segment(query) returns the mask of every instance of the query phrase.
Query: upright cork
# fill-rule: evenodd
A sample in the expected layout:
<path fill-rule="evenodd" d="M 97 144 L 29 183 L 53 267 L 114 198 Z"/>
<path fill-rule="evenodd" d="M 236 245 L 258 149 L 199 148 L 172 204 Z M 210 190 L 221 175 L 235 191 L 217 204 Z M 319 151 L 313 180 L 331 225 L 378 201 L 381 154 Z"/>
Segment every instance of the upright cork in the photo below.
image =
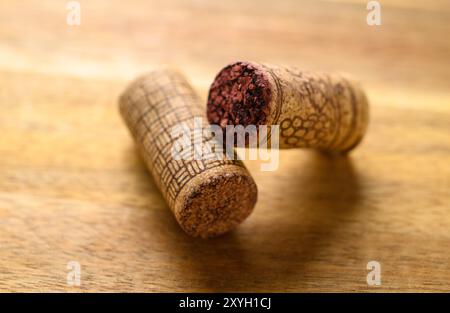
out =
<path fill-rule="evenodd" d="M 292 68 L 247 62 L 236 62 L 225 67 L 218 73 L 210 88 L 207 107 L 207 114 L 210 124 L 217 124 L 224 128 L 228 125 L 269 125 L 280 125 L 279 148 L 312 148 L 329 152 L 346 152 L 356 147 L 365 134 L 368 123 L 368 101 L 362 89 L 356 81 L 346 75 L 338 74 L 312 73 Z"/>
<path fill-rule="evenodd" d="M 120 111 L 138 146 L 141 154 L 157 185 L 180 226 L 188 235 L 206 238 L 215 236 L 228 232 L 242 222 L 252 211 L 257 199 L 257 186 L 241 161 L 219 157 L 214 152 L 204 156 L 200 159 L 192 158 L 179 159 L 172 154 L 175 141 L 172 137 L 172 128 L 183 123 L 193 130 L 195 118 L 202 118 L 204 127 L 209 127 L 204 115 L 204 109 L 199 98 L 183 76 L 175 71 L 165 69 L 152 72 L 135 80 L 120 97 L 119 103 Z M 206 136 L 202 133 L 200 140 L 203 145 L 215 146 L 214 137 Z"/>

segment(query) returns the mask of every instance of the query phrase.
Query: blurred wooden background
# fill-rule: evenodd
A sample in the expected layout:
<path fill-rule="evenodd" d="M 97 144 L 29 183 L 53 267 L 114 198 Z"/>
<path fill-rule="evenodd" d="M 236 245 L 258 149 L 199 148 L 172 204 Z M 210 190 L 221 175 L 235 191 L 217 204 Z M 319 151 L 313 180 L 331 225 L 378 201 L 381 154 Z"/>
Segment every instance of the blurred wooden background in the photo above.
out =
<path fill-rule="evenodd" d="M 0 2 L 0 291 L 408 291 L 450 291 L 450 42 L 450 7 L 447 1 L 382 1 L 382 26 L 366 25 L 366 1 L 118 1 L 81 1 L 81 26 L 66 25 L 66 1 L 33 1 Z M 366 88 L 372 107 L 369 133 L 362 145 L 346 159 L 329 159 L 309 151 L 282 151 L 279 169 L 275 172 L 261 172 L 257 161 L 247 163 L 259 187 L 259 200 L 253 215 L 233 233 L 211 241 L 193 240 L 180 230 L 143 165 L 117 110 L 117 96 L 133 77 L 157 65 L 166 64 L 181 68 L 205 99 L 209 84 L 218 70 L 227 63 L 238 59 L 287 64 L 310 70 L 347 71 L 360 78 Z M 366 265 L 372 259 L 381 263 L 382 286 L 368 287 Z M 81 264 L 81 287 L 67 286 L 67 264 L 70 260 Z"/>

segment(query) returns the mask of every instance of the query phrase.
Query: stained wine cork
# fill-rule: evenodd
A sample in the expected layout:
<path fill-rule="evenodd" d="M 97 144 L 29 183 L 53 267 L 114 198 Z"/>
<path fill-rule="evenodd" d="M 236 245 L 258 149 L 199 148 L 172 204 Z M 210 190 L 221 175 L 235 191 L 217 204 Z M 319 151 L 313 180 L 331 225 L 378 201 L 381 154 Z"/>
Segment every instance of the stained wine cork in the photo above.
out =
<path fill-rule="evenodd" d="M 347 75 L 339 74 L 313 73 L 292 68 L 247 62 L 236 62 L 227 66 L 220 71 L 211 85 L 208 98 L 207 111 L 208 120 L 212 124 L 217 124 L 224 128 L 228 125 L 269 125 L 280 125 L 279 148 L 313 148 L 330 152 L 346 152 L 357 146 L 365 134 L 369 118 L 368 111 L 368 101 L 362 89 L 358 83 Z"/>
<path fill-rule="evenodd" d="M 223 158 L 212 152 L 197 159 L 193 157 L 179 159 L 173 153 L 173 146 L 176 139 L 172 138 L 172 128 L 183 123 L 193 130 L 195 118 L 202 118 L 204 127 L 208 127 L 200 99 L 182 75 L 172 70 L 164 69 L 151 72 L 135 80 L 120 97 L 119 104 L 120 111 L 138 147 L 146 165 L 152 174 L 157 185 L 180 226 L 188 235 L 208 238 L 228 232 L 240 223 L 252 212 L 257 196 L 257 188 L 251 176 L 241 161 Z M 199 139 L 203 145 L 213 146 L 215 138 L 202 133 Z M 193 150 L 195 143 L 191 141 Z"/>

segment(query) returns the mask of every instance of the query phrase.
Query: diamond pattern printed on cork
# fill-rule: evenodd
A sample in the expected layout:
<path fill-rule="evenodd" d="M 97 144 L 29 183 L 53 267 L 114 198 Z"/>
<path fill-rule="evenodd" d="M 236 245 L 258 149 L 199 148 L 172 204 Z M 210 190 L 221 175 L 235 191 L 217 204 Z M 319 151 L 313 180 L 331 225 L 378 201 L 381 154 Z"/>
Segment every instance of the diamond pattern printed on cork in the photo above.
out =
<path fill-rule="evenodd" d="M 120 97 L 119 104 L 120 112 L 134 139 L 146 164 L 163 196 L 182 229 L 191 236 L 206 238 L 213 237 L 230 231 L 243 221 L 252 211 L 257 199 L 257 188 L 251 176 L 241 161 L 219 157 L 215 154 L 203 155 L 201 159 L 188 158 L 176 159 L 172 156 L 172 148 L 175 142 L 171 135 L 172 127 L 184 123 L 192 130 L 194 126 L 194 118 L 202 118 L 203 122 L 202 127 L 208 127 L 200 99 L 184 77 L 174 70 L 164 69 L 151 72 L 135 80 Z M 214 145 L 215 138 L 201 134 L 200 142 L 204 145 Z M 190 141 L 193 149 L 194 141 Z"/>
<path fill-rule="evenodd" d="M 210 88 L 208 99 L 207 112 L 208 119 L 211 124 L 217 124 L 224 128 L 228 125 L 280 125 L 280 137 L 279 144 L 280 148 L 312 148 L 329 152 L 346 152 L 354 148 L 362 140 L 367 128 L 369 117 L 369 107 L 367 99 L 362 89 L 356 81 L 346 75 L 340 74 L 313 73 L 291 68 L 248 62 L 235 62 L 222 69 L 217 75 Z"/>

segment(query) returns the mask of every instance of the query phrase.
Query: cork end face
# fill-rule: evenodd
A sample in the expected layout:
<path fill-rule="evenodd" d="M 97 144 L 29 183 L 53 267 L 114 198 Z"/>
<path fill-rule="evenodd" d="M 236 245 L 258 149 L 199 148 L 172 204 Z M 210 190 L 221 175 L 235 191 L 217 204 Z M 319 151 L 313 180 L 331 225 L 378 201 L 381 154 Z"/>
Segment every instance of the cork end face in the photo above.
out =
<path fill-rule="evenodd" d="M 251 177 L 245 169 L 237 166 L 229 166 L 219 168 L 212 173 L 208 171 L 199 177 L 199 183 L 194 182 L 192 189 L 189 186 L 183 196 L 182 205 L 175 210 L 175 215 L 178 222 L 185 232 L 194 237 L 209 238 L 221 235 L 233 229 L 247 218 L 252 211 L 257 199 L 257 188 L 255 183 Z"/>
<path fill-rule="evenodd" d="M 211 86 L 209 92 L 207 106 L 207 115 L 209 123 L 220 125 L 223 129 L 228 125 L 262 125 L 266 123 L 266 119 L 269 114 L 269 106 L 272 96 L 271 86 L 269 80 L 266 75 L 257 65 L 246 62 L 235 62 L 225 67 L 219 72 Z"/>

